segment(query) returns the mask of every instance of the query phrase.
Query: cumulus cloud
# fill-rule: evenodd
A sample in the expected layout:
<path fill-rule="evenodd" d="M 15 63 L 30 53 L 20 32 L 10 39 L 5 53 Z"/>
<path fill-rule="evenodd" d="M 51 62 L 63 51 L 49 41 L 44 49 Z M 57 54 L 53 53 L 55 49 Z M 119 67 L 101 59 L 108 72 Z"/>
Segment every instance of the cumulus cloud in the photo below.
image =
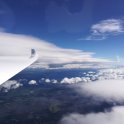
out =
<path fill-rule="evenodd" d="M 50 83 L 52 81 L 49 79 L 45 79 L 46 84 L 47 83 Z"/>
<path fill-rule="evenodd" d="M 59 80 L 56 79 L 42 78 L 38 81 L 40 82 L 44 82 L 48 83 L 46 82 L 50 83 L 48 82 L 53 83 L 68 84 L 81 84 L 94 82 L 95 85 L 96 81 L 114 81 L 112 80 L 119 81 L 117 80 L 122 81 L 124 81 L 124 68 L 120 67 L 122 68 L 116 68 L 102 69 L 95 71 L 89 71 L 83 72 L 82 76 L 78 77 L 80 76 L 74 77 L 64 77 L 63 79 Z"/>
<path fill-rule="evenodd" d="M 78 89 L 75 89 L 80 93 L 88 95 L 86 96 L 91 96 L 96 99 L 99 100 L 103 100 L 111 102 L 119 102 L 119 103 L 124 101 L 124 88 L 123 90 L 124 84 L 124 80 L 99 80 L 101 81 L 96 81 L 88 83 L 85 83 L 81 85 L 79 85 Z"/>
<path fill-rule="evenodd" d="M 37 84 L 37 81 L 36 80 L 32 80 L 28 82 L 29 85 L 33 85 Z"/>
<path fill-rule="evenodd" d="M 76 77 L 68 78 L 66 77 L 59 82 L 62 84 L 73 84 L 85 82 L 90 82 L 91 81 L 90 77 Z"/>
<path fill-rule="evenodd" d="M 101 80 L 108 80 L 112 79 L 115 80 L 120 79 L 124 79 L 124 68 L 122 67 L 120 68 L 116 68 L 102 69 L 98 71 L 100 72 L 96 75 L 98 75 L 98 79 Z"/>
<path fill-rule="evenodd" d="M 109 19 L 107 20 L 103 20 L 98 23 L 91 26 L 91 35 L 86 38 L 86 40 L 102 40 L 107 38 L 108 36 L 113 35 L 117 35 L 124 32 L 124 20 L 122 19 Z"/>
<path fill-rule="evenodd" d="M 113 80 L 118 81 L 118 80 L 120 81 L 124 81 L 124 68 L 111 68 L 107 69 L 103 69 L 97 70 L 97 73 L 96 71 L 92 71 L 84 72 L 82 76 L 78 77 L 72 77 L 68 78 L 70 77 L 65 77 L 62 79 L 60 80 L 62 81 L 58 81 L 54 79 L 50 79 L 52 80 L 43 78 L 41 80 L 45 82 L 45 80 L 48 80 L 48 82 L 54 83 L 55 80 L 56 83 L 67 84 L 76 84 L 81 83 L 79 84 L 84 83 L 82 84 L 87 83 L 89 83 L 94 81 L 101 81 L 99 82 L 104 81 L 104 82 L 107 81 L 115 81 Z M 95 84 L 97 82 L 94 82 L 94 83 Z"/>
<path fill-rule="evenodd" d="M 0 90 L 4 89 L 2 90 L 6 92 L 7 92 L 11 89 L 16 89 L 20 87 L 20 86 L 24 86 L 17 81 L 15 80 L 9 80 L 11 81 L 7 81 L 0 86 Z"/>
<path fill-rule="evenodd" d="M 124 122 L 124 117 L 123 119 L 124 113 L 124 107 L 122 106 L 118 107 L 113 107 L 111 112 L 105 112 L 95 113 L 91 113 L 86 115 L 74 113 L 67 116 L 63 117 L 60 123 L 63 124 L 123 124 Z"/>
<path fill-rule="evenodd" d="M 99 58 L 95 58 L 93 57 L 94 53 L 90 52 L 85 52 L 80 50 L 70 49 L 66 49 L 58 47 L 51 43 L 49 43 L 45 41 L 41 40 L 37 38 L 31 37 L 33 36 L 20 35 L 8 33 L 0 33 L 0 52 L 0 56 L 30 56 L 30 52 L 31 48 L 37 49 L 36 50 L 39 56 L 39 60 L 36 65 L 40 66 L 45 65 L 46 68 L 48 64 L 64 63 L 79 62 L 105 62 L 107 61 L 108 63 L 108 60 Z"/>
<path fill-rule="evenodd" d="M 39 81 L 40 83 L 44 82 L 42 83 L 53 83 L 54 84 L 59 83 L 59 81 L 55 79 L 43 78 L 42 77 Z"/>

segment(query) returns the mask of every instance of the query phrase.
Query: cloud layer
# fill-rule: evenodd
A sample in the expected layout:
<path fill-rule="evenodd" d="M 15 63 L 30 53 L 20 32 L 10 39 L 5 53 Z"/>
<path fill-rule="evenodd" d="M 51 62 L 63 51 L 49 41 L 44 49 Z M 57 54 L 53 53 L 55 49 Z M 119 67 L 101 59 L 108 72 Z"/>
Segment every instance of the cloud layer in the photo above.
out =
<path fill-rule="evenodd" d="M 42 63 L 43 64 L 46 66 L 49 64 L 64 63 L 81 62 L 104 62 L 108 60 L 98 58 L 94 58 L 93 55 L 95 53 L 89 52 L 85 52 L 80 50 L 70 49 L 66 49 L 58 47 L 53 44 L 47 42 L 30 36 L 20 35 L 8 33 L 0 33 L 0 56 L 30 56 L 30 52 L 31 48 L 37 49 L 36 50 L 39 56 L 39 63 L 40 61 L 39 67 Z"/>
<path fill-rule="evenodd" d="M 99 101 L 100 100 L 104 100 L 110 102 L 119 102 L 119 103 L 124 101 L 124 88 L 123 90 L 124 84 L 124 80 L 103 80 L 99 81 L 96 81 L 88 83 L 86 83 L 82 85 L 80 85 L 78 89 L 75 89 L 80 93 L 85 94 L 85 92 L 87 96 L 91 96 Z"/>
<path fill-rule="evenodd" d="M 124 107 L 113 107 L 111 112 L 107 112 L 103 113 L 104 112 L 98 113 L 91 113 L 86 115 L 78 114 L 74 113 L 64 117 L 61 121 L 61 124 L 123 124 L 124 122 L 124 117 L 123 119 L 124 115 Z"/>

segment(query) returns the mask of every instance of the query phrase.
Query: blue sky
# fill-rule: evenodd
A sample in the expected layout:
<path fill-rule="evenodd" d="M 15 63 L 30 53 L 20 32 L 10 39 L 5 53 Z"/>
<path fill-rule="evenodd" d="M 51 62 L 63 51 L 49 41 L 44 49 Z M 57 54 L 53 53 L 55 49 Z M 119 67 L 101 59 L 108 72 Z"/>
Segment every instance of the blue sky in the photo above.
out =
<path fill-rule="evenodd" d="M 124 36 L 123 30 L 124 26 L 124 1 L 122 0 L 65 0 L 0 0 L 0 26 L 2 31 L 8 32 L 16 34 L 22 34 L 34 36 L 52 43 L 60 47 L 66 48 L 77 49 L 87 51 L 94 52 L 96 57 L 100 57 L 109 58 L 115 59 L 118 54 L 122 59 L 124 56 L 123 54 Z"/>

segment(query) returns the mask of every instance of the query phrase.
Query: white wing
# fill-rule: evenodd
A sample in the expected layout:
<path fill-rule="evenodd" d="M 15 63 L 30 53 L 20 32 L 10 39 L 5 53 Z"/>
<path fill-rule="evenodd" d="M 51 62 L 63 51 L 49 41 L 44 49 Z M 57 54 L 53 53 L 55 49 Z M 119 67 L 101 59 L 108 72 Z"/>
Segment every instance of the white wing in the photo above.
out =
<path fill-rule="evenodd" d="M 36 54 L 35 56 L 31 57 L 21 57 L 7 56 L 0 57 L 0 85 L 15 75 L 20 72 L 27 67 L 36 61 L 38 57 Z"/>

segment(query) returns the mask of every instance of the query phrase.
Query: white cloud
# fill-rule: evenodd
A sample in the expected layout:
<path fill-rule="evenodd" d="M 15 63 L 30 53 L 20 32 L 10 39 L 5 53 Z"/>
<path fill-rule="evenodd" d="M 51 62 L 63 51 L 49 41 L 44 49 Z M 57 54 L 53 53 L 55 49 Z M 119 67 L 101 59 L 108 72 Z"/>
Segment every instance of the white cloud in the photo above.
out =
<path fill-rule="evenodd" d="M 49 79 L 45 79 L 46 84 L 47 83 L 50 83 L 52 81 Z"/>
<path fill-rule="evenodd" d="M 76 89 L 77 91 L 78 92 L 84 94 L 88 96 L 91 96 L 98 100 L 102 100 L 116 102 L 123 102 L 124 100 L 124 88 L 123 90 L 124 84 L 124 80 L 102 80 L 100 81 L 96 81 L 88 83 L 85 83 L 78 86 L 80 87 Z"/>
<path fill-rule="evenodd" d="M 29 36 L 24 35 L 20 35 L 8 33 L 0 33 L 0 56 L 30 56 L 30 49 L 32 48 L 36 49 L 37 52 L 39 56 L 39 60 L 37 64 L 42 67 L 42 65 L 45 65 L 46 68 L 48 64 L 64 63 L 81 62 L 105 62 L 109 60 L 98 58 L 94 58 L 93 55 L 95 53 L 89 52 L 85 52 L 80 50 L 70 49 L 66 49 L 58 47 L 51 43 L 45 42 L 47 41 L 40 40 L 40 39 Z"/>
<path fill-rule="evenodd" d="M 88 114 L 84 115 L 82 114 L 78 114 L 74 113 L 67 116 L 63 117 L 60 123 L 63 124 L 124 124 L 124 107 L 122 106 L 118 107 L 113 107 L 111 112 L 107 112 L 93 113 Z"/>
<path fill-rule="evenodd" d="M 118 33 L 123 32 L 123 25 L 122 27 L 123 23 L 121 20 L 117 19 L 107 19 L 109 20 L 104 20 L 99 23 L 94 25 L 91 27 L 91 32 L 92 30 L 93 34 L 100 34 L 103 33 L 101 34 L 106 33 Z"/>
<path fill-rule="evenodd" d="M 6 92 L 7 92 L 11 89 L 16 89 L 20 87 L 20 86 L 24 86 L 17 81 L 15 80 L 9 80 L 11 81 L 7 81 L 0 86 L 0 89 L 2 89 Z"/>
<path fill-rule="evenodd" d="M 95 62 L 91 61 L 93 62 L 82 63 L 78 64 L 80 63 L 66 64 L 65 64 L 59 68 L 60 70 L 60 68 L 63 69 L 69 69 L 82 68 L 82 69 L 89 68 L 93 68 L 97 69 L 102 68 L 108 68 L 114 65 L 112 65 L 112 62 L 108 61 L 107 63 L 106 59 L 102 59 L 101 63 L 99 60 L 99 62 Z"/>
<path fill-rule="evenodd" d="M 99 81 L 100 82 L 108 82 L 113 81 L 113 83 L 116 82 L 120 81 L 123 82 L 124 80 L 124 68 L 120 67 L 122 68 L 114 68 L 104 69 L 100 69 L 98 72 L 94 71 L 83 72 L 83 75 L 80 77 L 64 77 L 64 78 L 60 80 L 54 79 L 43 78 L 38 81 L 41 82 L 39 81 L 43 82 L 41 81 L 46 82 L 54 83 L 67 84 L 79 84 L 79 87 L 81 83 L 84 84 L 84 83 L 88 83 L 88 85 L 92 85 L 89 83 L 94 82 L 93 84 L 94 84 Z M 110 84 L 109 82 L 108 85 Z M 81 86 L 82 88 L 82 85 Z"/>
<path fill-rule="evenodd" d="M 47 79 L 43 78 L 39 80 L 39 82 L 52 83 L 54 84 L 59 83 L 58 80 L 54 79 L 50 79 L 46 78 Z"/>
<path fill-rule="evenodd" d="M 28 82 L 29 85 L 33 85 L 37 84 L 37 81 L 33 80 L 32 80 Z"/>
<path fill-rule="evenodd" d="M 61 84 L 65 83 L 63 84 L 73 84 L 85 82 L 90 82 L 91 81 L 90 77 L 76 77 L 68 78 L 66 77 L 60 81 Z"/>
<path fill-rule="evenodd" d="M 110 19 L 106 20 L 103 20 L 98 23 L 91 26 L 91 35 L 86 38 L 86 40 L 102 40 L 106 39 L 109 35 L 117 35 L 124 32 L 124 21 L 120 19 Z"/>
<path fill-rule="evenodd" d="M 120 68 L 113 68 L 105 69 L 101 69 L 97 75 L 98 75 L 98 79 L 101 80 L 112 80 L 110 79 L 115 80 L 120 79 L 118 80 L 123 79 L 124 79 L 124 68 L 122 67 Z"/>

